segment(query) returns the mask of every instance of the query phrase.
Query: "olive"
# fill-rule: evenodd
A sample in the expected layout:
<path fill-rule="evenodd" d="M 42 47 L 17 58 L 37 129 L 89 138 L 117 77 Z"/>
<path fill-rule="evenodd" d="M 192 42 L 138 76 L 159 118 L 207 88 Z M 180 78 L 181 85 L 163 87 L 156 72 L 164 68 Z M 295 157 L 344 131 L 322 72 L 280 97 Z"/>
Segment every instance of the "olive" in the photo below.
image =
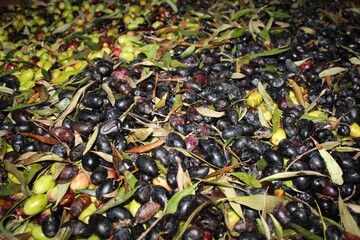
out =
<path fill-rule="evenodd" d="M 188 169 L 190 177 L 193 178 L 203 178 L 208 175 L 208 174 L 210 170 L 208 166 L 203 166 L 199 165 L 201 166 L 195 166 L 191 168 Z"/>
<path fill-rule="evenodd" d="M 91 122 L 74 122 L 71 126 L 71 128 L 73 131 L 83 135 L 87 136 L 93 132 L 93 129 L 95 124 Z"/>
<path fill-rule="evenodd" d="M 45 236 L 50 238 L 55 236 L 60 226 L 60 219 L 51 214 L 48 214 L 41 222 L 41 229 Z"/>
<path fill-rule="evenodd" d="M 51 130 L 50 133 L 58 139 L 63 142 L 68 142 L 72 141 L 73 137 L 73 134 L 70 128 L 62 127 L 56 127 Z"/>
<path fill-rule="evenodd" d="M 12 110 L 11 115 L 12 119 L 18 124 L 21 124 L 26 123 L 30 121 L 32 116 L 31 115 L 30 113 L 23 109 L 17 109 L 13 111 Z"/>
<path fill-rule="evenodd" d="M 286 228 L 291 226 L 292 222 L 290 213 L 285 207 L 282 203 L 277 203 L 273 211 L 274 217 L 278 220 L 282 227 Z"/>
<path fill-rule="evenodd" d="M 196 225 L 193 225 L 188 228 L 187 228 L 182 237 L 182 240 L 202 240 L 203 238 L 204 233 L 204 229 Z"/>
<path fill-rule="evenodd" d="M 108 153 L 108 154 L 112 153 L 112 148 L 110 142 L 106 136 L 101 134 L 99 134 L 96 140 L 96 144 L 97 150 L 104 153 Z"/>
<path fill-rule="evenodd" d="M 75 146 L 76 147 L 71 148 L 69 156 L 71 161 L 75 162 L 76 161 L 80 161 L 83 156 L 83 152 L 84 152 L 86 147 L 86 143 L 81 143 Z"/>
<path fill-rule="evenodd" d="M 90 179 L 91 183 L 97 186 L 98 185 L 105 181 L 105 178 L 106 180 L 108 174 L 106 169 L 104 167 L 98 166 L 97 167 L 92 173 L 91 172 Z"/>
<path fill-rule="evenodd" d="M 69 164 L 65 166 L 57 179 L 57 182 L 61 184 L 68 182 L 69 182 L 73 179 L 74 179 L 77 174 L 78 174 L 79 170 L 78 166 L 70 164 Z"/>
<path fill-rule="evenodd" d="M 278 146 L 280 154 L 284 157 L 292 158 L 297 156 L 298 152 L 297 148 L 294 145 L 289 139 L 284 139 L 282 140 L 281 140 Z"/>
<path fill-rule="evenodd" d="M 113 240 L 131 240 L 133 239 L 130 231 L 128 228 L 118 227 L 120 228 L 117 228 L 114 232 L 113 236 Z"/>
<path fill-rule="evenodd" d="M 117 136 L 122 130 L 122 128 L 120 120 L 116 119 L 109 119 L 102 123 L 100 127 L 100 134 L 108 136 L 109 138 L 113 138 Z"/>
<path fill-rule="evenodd" d="M 315 192 L 321 192 L 325 185 L 325 181 L 324 178 L 320 177 L 314 177 L 309 180 L 309 189 L 313 190 Z"/>
<path fill-rule="evenodd" d="M 176 188 L 177 186 L 177 178 L 176 180 L 178 171 L 177 169 L 169 169 L 167 172 L 166 178 L 167 182 L 172 188 Z"/>
<path fill-rule="evenodd" d="M 116 206 L 114 207 L 109 209 L 106 213 L 107 219 L 108 217 L 111 222 L 120 222 L 126 225 L 127 226 L 133 226 L 135 220 L 129 210 L 121 206 Z"/>
<path fill-rule="evenodd" d="M 124 96 L 117 100 L 116 100 L 115 104 L 116 108 L 120 110 L 121 112 L 125 112 L 134 102 L 134 98 L 128 95 L 126 96 Z"/>
<path fill-rule="evenodd" d="M 184 197 L 180 200 L 180 201 L 177 208 L 177 212 L 179 219 L 184 220 L 186 220 L 190 215 L 195 210 L 197 206 L 196 201 L 195 202 L 196 196 L 194 195 L 189 195 Z"/>
<path fill-rule="evenodd" d="M 321 198 L 318 200 L 317 201 L 318 204 L 320 209 L 323 216 L 328 217 L 332 219 L 338 219 L 338 210 L 336 205 L 333 200 L 329 199 L 331 198 L 323 197 L 325 198 Z"/>
<path fill-rule="evenodd" d="M 176 215 L 174 214 L 166 214 L 161 221 L 161 231 L 165 233 L 165 234 L 161 236 L 165 239 L 172 239 L 175 235 L 176 234 L 179 227 L 179 221 Z"/>
<path fill-rule="evenodd" d="M 118 169 L 119 173 L 124 174 L 126 170 L 127 171 L 133 171 L 135 170 L 135 166 L 133 162 L 132 161 L 128 159 L 125 159 L 121 161 L 118 164 Z"/>
<path fill-rule="evenodd" d="M 91 123 L 95 124 L 100 123 L 103 119 L 104 117 L 103 112 L 97 109 L 89 110 L 91 109 L 81 109 L 78 113 L 77 117 L 80 122 L 87 123 Z"/>
<path fill-rule="evenodd" d="M 186 144 L 185 142 L 179 134 L 172 132 L 173 133 L 169 133 L 166 139 L 166 145 L 170 147 L 173 147 L 186 148 Z"/>
<path fill-rule="evenodd" d="M 103 98 L 100 94 L 92 92 L 88 93 L 87 93 L 82 100 L 82 104 L 87 107 L 90 108 L 101 108 L 103 104 Z"/>
<path fill-rule="evenodd" d="M 136 160 L 136 165 L 139 169 L 139 171 L 152 177 L 156 177 L 158 174 L 158 169 L 155 161 L 154 160 L 154 159 L 147 155 L 143 154 L 141 155 L 139 155 Z"/>
<path fill-rule="evenodd" d="M 222 168 L 228 165 L 228 161 L 223 150 L 218 147 L 214 145 L 210 145 L 206 150 L 205 157 L 206 160 L 217 167 Z"/>
<path fill-rule="evenodd" d="M 166 205 L 170 197 L 170 195 L 168 191 L 165 187 L 158 185 L 156 185 L 151 188 L 151 199 L 155 202 L 159 203 L 162 209 L 163 208 L 166 206 Z"/>
<path fill-rule="evenodd" d="M 138 181 L 137 181 L 135 186 L 138 187 L 138 188 L 134 194 L 133 197 L 136 201 L 142 204 L 143 204 L 149 201 L 150 199 L 151 190 L 150 186 L 146 181 L 140 180 Z"/>
<path fill-rule="evenodd" d="M 348 168 L 346 169 L 345 170 L 343 176 L 344 181 L 347 183 L 355 184 L 359 184 L 360 182 L 360 174 L 358 170 L 353 168 Z"/>
<path fill-rule="evenodd" d="M 283 159 L 281 155 L 276 151 L 270 148 L 264 152 L 263 157 L 266 162 L 271 165 L 282 166 L 283 166 Z"/>
<path fill-rule="evenodd" d="M 82 162 L 82 166 L 86 171 L 93 172 L 99 166 L 100 162 L 99 156 L 94 153 L 90 152 L 88 152 L 82 157 L 81 164 Z"/>
<path fill-rule="evenodd" d="M 111 236 L 114 229 L 109 219 L 100 214 L 94 214 L 90 216 L 89 221 L 89 225 L 94 233 L 95 234 L 102 239 L 107 239 Z"/>
<path fill-rule="evenodd" d="M 141 205 L 139 209 L 137 210 L 135 218 L 137 223 L 144 223 L 148 221 L 151 218 L 158 212 L 160 208 L 160 204 L 156 202 L 146 202 L 145 204 Z"/>
<path fill-rule="evenodd" d="M 67 157 L 67 152 L 65 146 L 62 144 L 56 144 L 51 147 L 51 152 L 63 158 Z"/>
<path fill-rule="evenodd" d="M 95 192 L 96 196 L 96 197 L 99 201 L 104 202 L 108 201 L 111 197 L 103 196 L 105 195 L 114 192 L 118 187 L 119 183 L 113 179 L 109 178 L 109 179 L 104 180 L 98 187 Z"/>
<path fill-rule="evenodd" d="M 91 236 L 92 232 L 92 228 L 87 224 L 82 221 L 75 219 L 74 219 L 64 223 L 61 227 L 68 227 L 70 230 L 70 234 L 75 238 L 88 238 Z"/>
<path fill-rule="evenodd" d="M 307 227 L 311 224 L 307 221 L 311 215 L 310 209 L 308 206 L 301 202 L 297 201 L 291 201 L 286 204 L 286 208 L 289 212 L 293 221 L 297 224 L 304 227 Z"/>
<path fill-rule="evenodd" d="M 131 228 L 132 239 L 138 239 L 145 230 L 144 226 L 142 225 L 144 224 L 137 224 Z"/>
<path fill-rule="evenodd" d="M 90 196 L 89 196 L 85 194 L 81 194 L 77 196 L 71 204 L 70 207 L 71 214 L 76 217 L 80 215 L 80 214 L 85 208 L 91 204 L 91 200 Z"/>
<path fill-rule="evenodd" d="M 331 225 L 327 227 L 325 232 L 326 238 L 327 239 L 340 240 L 344 239 L 344 237 L 340 229 L 337 227 L 333 225 Z"/>

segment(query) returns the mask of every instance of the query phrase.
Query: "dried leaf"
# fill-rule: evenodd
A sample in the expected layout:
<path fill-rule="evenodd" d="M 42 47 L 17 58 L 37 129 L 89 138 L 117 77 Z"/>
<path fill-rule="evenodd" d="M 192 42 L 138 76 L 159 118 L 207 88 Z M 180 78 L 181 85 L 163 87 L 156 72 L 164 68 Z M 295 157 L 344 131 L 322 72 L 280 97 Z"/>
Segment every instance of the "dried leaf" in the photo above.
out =
<path fill-rule="evenodd" d="M 360 59 L 357 57 L 352 57 L 348 60 L 353 64 L 356 65 L 360 65 Z"/>
<path fill-rule="evenodd" d="M 223 198 L 218 200 L 219 202 L 226 201 L 230 201 L 238 203 L 242 205 L 244 205 L 255 210 L 261 211 L 262 210 L 268 213 L 268 212 L 272 212 L 277 203 L 283 201 L 281 198 L 269 195 L 251 195 L 249 196 L 238 196 L 230 198 Z M 264 206 L 264 202 L 266 202 L 265 209 Z"/>
<path fill-rule="evenodd" d="M 111 105 L 114 106 L 115 104 L 115 99 L 112 91 L 107 83 L 103 83 L 102 86 L 103 89 L 107 95 L 107 97 Z"/>
<path fill-rule="evenodd" d="M 331 179 L 334 183 L 338 185 L 342 185 L 344 182 L 342 175 L 343 175 L 343 172 L 341 168 L 336 161 L 331 155 L 330 153 L 326 151 L 323 147 L 314 140 L 316 146 L 321 156 L 324 160 Z"/>
<path fill-rule="evenodd" d="M 175 213 L 177 209 L 178 204 L 183 197 L 193 194 L 194 191 L 197 187 L 200 182 L 197 182 L 191 186 L 183 189 L 183 190 L 178 192 L 174 194 L 168 202 L 167 206 L 166 207 L 166 214 L 171 213 Z"/>
<path fill-rule="evenodd" d="M 337 67 L 331 67 L 333 68 L 329 68 L 319 73 L 319 77 L 322 78 L 328 76 L 330 76 L 338 74 L 347 70 L 347 68 Z"/>
<path fill-rule="evenodd" d="M 4 86 L 0 86 L 0 92 L 6 93 L 7 94 L 11 94 L 11 96 L 14 92 L 14 90 L 10 88 Z"/>
<path fill-rule="evenodd" d="M 157 141 L 156 142 L 140 146 L 141 147 L 136 147 L 125 151 L 128 153 L 142 153 L 147 152 L 153 149 L 162 145 L 162 144 L 166 141 L 162 139 Z"/>
<path fill-rule="evenodd" d="M 62 184 L 58 184 L 56 185 L 57 189 L 57 199 L 55 205 L 56 206 L 58 205 L 63 197 L 66 193 L 70 185 L 70 182 Z"/>
<path fill-rule="evenodd" d="M 320 176 L 324 177 L 324 175 L 318 172 L 314 171 L 295 171 L 293 172 L 283 172 L 274 174 L 266 177 L 259 180 L 259 182 L 273 181 L 275 180 L 284 179 L 301 176 Z"/>
<path fill-rule="evenodd" d="M 264 87 L 260 81 L 259 82 L 257 88 L 264 101 L 267 105 L 267 106 L 271 106 L 271 108 L 274 104 L 274 103 L 271 97 L 266 91 Z"/>
<path fill-rule="evenodd" d="M 245 78 L 245 75 L 241 73 L 237 72 L 236 72 L 232 74 L 231 79 L 240 79 Z"/>
<path fill-rule="evenodd" d="M 243 172 L 232 172 L 231 175 L 235 176 L 235 177 L 252 187 L 259 188 L 262 186 L 260 182 L 250 174 Z"/>
<path fill-rule="evenodd" d="M 224 112 L 220 112 L 203 107 L 199 107 L 195 108 L 200 115 L 208 117 L 220 118 L 221 117 L 226 113 Z"/>
<path fill-rule="evenodd" d="M 94 153 L 106 161 L 112 163 L 113 161 L 113 156 L 110 154 L 105 153 L 98 151 L 90 151 Z"/>
<path fill-rule="evenodd" d="M 237 196 L 237 195 L 234 188 L 230 184 L 224 177 L 217 181 L 220 183 L 223 183 L 228 184 L 232 187 L 219 187 L 222 192 L 223 192 L 227 199 L 231 199 Z M 241 206 L 237 201 L 229 201 L 229 203 L 231 207 L 235 212 L 235 213 L 239 215 L 241 219 L 245 220 Z"/>
<path fill-rule="evenodd" d="M 360 230 L 354 218 L 351 214 L 346 205 L 340 195 L 339 196 L 338 203 L 339 207 L 339 211 L 342 224 L 344 227 L 345 231 L 346 231 L 356 236 L 360 237 Z"/>
<path fill-rule="evenodd" d="M 59 143 L 61 142 L 57 139 L 50 137 L 38 135 L 30 133 L 24 132 L 20 132 L 21 135 L 29 137 L 37 140 L 43 143 L 48 143 L 46 144 L 54 145 Z"/>

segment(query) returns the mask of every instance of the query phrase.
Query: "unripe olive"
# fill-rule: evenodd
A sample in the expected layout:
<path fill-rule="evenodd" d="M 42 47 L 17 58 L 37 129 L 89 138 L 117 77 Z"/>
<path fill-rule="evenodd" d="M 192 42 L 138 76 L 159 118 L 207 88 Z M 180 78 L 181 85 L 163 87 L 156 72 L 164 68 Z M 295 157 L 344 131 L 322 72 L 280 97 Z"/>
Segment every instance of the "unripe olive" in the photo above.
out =
<path fill-rule="evenodd" d="M 32 227 L 32 231 L 31 233 L 34 240 L 50 240 L 54 238 L 50 238 L 46 237 L 42 230 L 41 226 L 39 225 Z"/>
<path fill-rule="evenodd" d="M 37 214 L 41 212 L 45 209 L 48 202 L 47 197 L 45 194 L 38 194 L 30 197 L 25 201 L 24 205 L 23 210 L 26 215 L 32 216 Z"/>
<path fill-rule="evenodd" d="M 276 146 L 278 146 L 279 142 L 284 139 L 286 139 L 286 135 L 285 131 L 281 128 L 280 128 L 272 135 L 271 140 L 271 142 Z"/>
<path fill-rule="evenodd" d="M 258 108 L 260 105 L 262 101 L 262 97 L 259 93 L 255 92 L 251 93 L 248 97 L 246 102 L 247 106 L 248 106 L 252 108 Z"/>
<path fill-rule="evenodd" d="M 54 176 L 51 174 L 46 174 L 41 176 L 34 182 L 33 189 L 32 189 L 35 194 L 40 194 L 45 193 L 50 189 L 54 187 L 55 187 L 55 185 Z"/>
<path fill-rule="evenodd" d="M 350 136 L 352 137 L 359 138 L 360 136 L 360 127 L 357 123 L 353 123 L 352 125 L 351 123 L 350 130 Z"/>
<path fill-rule="evenodd" d="M 89 179 L 84 172 L 79 172 L 76 177 L 71 181 L 70 185 L 70 189 L 75 190 L 83 189 L 87 189 L 88 188 L 90 184 L 90 180 Z"/>

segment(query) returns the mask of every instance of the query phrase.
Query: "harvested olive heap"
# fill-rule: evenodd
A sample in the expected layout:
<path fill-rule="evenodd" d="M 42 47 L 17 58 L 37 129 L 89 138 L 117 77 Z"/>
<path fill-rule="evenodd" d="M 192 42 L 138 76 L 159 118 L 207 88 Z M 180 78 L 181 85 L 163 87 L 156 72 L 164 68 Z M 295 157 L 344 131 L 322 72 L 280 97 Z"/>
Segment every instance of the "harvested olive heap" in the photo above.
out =
<path fill-rule="evenodd" d="M 22 6 L 16 5 L 1 8 L 0 55 L 0 238 L 35 239 L 201 239 L 360 239 L 360 232 L 360 7 L 353 2 L 341 1 L 211 1 L 165 0 L 143 1 L 60 1 L 50 0 Z"/>

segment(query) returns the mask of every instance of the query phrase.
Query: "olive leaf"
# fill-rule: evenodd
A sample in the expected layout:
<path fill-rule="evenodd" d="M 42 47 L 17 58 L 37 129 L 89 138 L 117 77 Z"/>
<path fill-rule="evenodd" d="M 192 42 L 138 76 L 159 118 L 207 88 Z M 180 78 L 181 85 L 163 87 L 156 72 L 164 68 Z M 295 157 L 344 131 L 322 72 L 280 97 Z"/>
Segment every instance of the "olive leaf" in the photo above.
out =
<path fill-rule="evenodd" d="M 80 98 L 87 88 L 95 82 L 91 82 L 89 83 L 78 90 L 72 98 L 70 103 L 64 112 L 56 119 L 55 123 L 55 127 L 57 126 L 61 126 L 62 122 L 68 114 L 70 114 L 76 107 L 80 99 Z"/>
<path fill-rule="evenodd" d="M 258 91 L 262 97 L 264 101 L 267 105 L 268 106 L 272 107 L 274 104 L 274 103 L 271 97 L 267 92 L 264 87 L 262 83 L 261 84 L 260 80 L 257 86 Z"/>
<path fill-rule="evenodd" d="M 103 83 L 102 86 L 103 89 L 107 95 L 107 97 L 111 105 L 114 106 L 115 104 L 115 100 L 116 102 L 114 95 L 112 91 L 107 83 Z"/>
<path fill-rule="evenodd" d="M 59 229 L 59 230 L 54 237 L 54 240 L 65 240 L 70 239 L 71 235 L 71 232 L 70 227 L 63 227 Z"/>
<path fill-rule="evenodd" d="M 87 143 L 86 144 L 85 150 L 83 151 L 83 155 L 85 155 L 92 147 L 96 140 L 98 136 L 99 131 L 99 127 L 98 125 L 94 127 L 93 132 L 89 138 Z"/>
<path fill-rule="evenodd" d="M 162 59 L 163 63 L 166 68 L 169 68 L 171 64 L 171 56 L 170 52 L 166 52 L 162 57 Z"/>
<path fill-rule="evenodd" d="M 135 188 L 135 185 L 138 180 L 130 171 L 126 170 L 124 174 L 125 178 L 127 182 L 131 187 L 131 188 Z"/>
<path fill-rule="evenodd" d="M 224 116 L 225 112 L 219 112 L 208 108 L 202 107 L 198 107 L 196 108 L 195 108 L 200 115 L 208 117 L 220 118 L 220 117 Z"/>
<path fill-rule="evenodd" d="M 0 187 L 0 196 L 9 196 L 23 191 L 22 190 L 21 184 L 13 183 L 8 183 L 5 185 L 1 184 Z"/>
<path fill-rule="evenodd" d="M 287 51 L 290 49 L 288 48 L 276 48 L 269 50 L 253 54 L 249 56 L 249 59 L 250 61 L 256 58 L 261 57 L 276 55 Z"/>
<path fill-rule="evenodd" d="M 147 152 L 153 149 L 162 145 L 165 141 L 166 140 L 161 139 L 155 142 L 144 145 L 127 150 L 125 151 L 128 153 L 142 153 Z"/>
<path fill-rule="evenodd" d="M 142 141 L 146 140 L 154 131 L 154 129 L 150 127 L 146 128 L 135 128 L 137 129 L 130 128 L 126 130 L 128 130 L 134 135 L 137 140 Z"/>
<path fill-rule="evenodd" d="M 221 202 L 226 201 L 240 203 L 238 204 L 244 205 L 252 209 L 260 211 L 262 210 L 268 213 L 269 212 L 271 213 L 278 202 L 282 202 L 284 201 L 280 198 L 275 196 L 267 195 L 252 195 L 248 196 L 239 196 L 228 198 L 222 198 L 216 201 Z M 266 203 L 265 208 L 264 206 L 264 202 Z"/>
<path fill-rule="evenodd" d="M 292 224 L 291 227 L 294 229 L 299 233 L 305 237 L 305 239 L 318 240 L 322 240 L 323 238 L 317 235 L 302 227 L 296 224 Z"/>
<path fill-rule="evenodd" d="M 343 175 L 343 172 L 341 168 L 336 161 L 331 155 L 330 153 L 326 151 L 323 147 L 314 140 L 316 147 L 318 150 L 321 156 L 324 160 L 331 179 L 334 183 L 338 185 L 342 185 L 344 182 L 342 175 Z"/>
<path fill-rule="evenodd" d="M 149 59 L 155 59 L 156 57 L 157 51 L 159 47 L 159 45 L 155 44 L 149 44 L 139 48 L 139 51 L 145 54 L 146 54 L 148 60 Z"/>
<path fill-rule="evenodd" d="M 183 51 L 180 55 L 181 58 L 185 58 L 191 55 L 195 50 L 195 45 L 190 45 L 192 46 L 187 47 L 184 52 Z"/>
<path fill-rule="evenodd" d="M 14 92 L 14 90 L 10 88 L 4 86 L 0 86 L 0 92 L 7 93 L 7 94 L 11 94 L 11 96 Z"/>
<path fill-rule="evenodd" d="M 322 78 L 328 76 L 330 76 L 338 74 L 347 70 L 347 68 L 337 67 L 332 67 L 327 69 L 326 69 L 319 73 L 319 77 Z"/>
<path fill-rule="evenodd" d="M 268 213 L 271 219 L 275 229 L 275 234 L 276 232 L 277 239 L 283 239 L 284 233 L 283 234 L 283 229 L 281 225 L 278 221 L 274 216 L 272 213 Z"/>
<path fill-rule="evenodd" d="M 275 105 L 274 108 L 272 119 L 272 133 L 274 133 L 279 129 L 280 125 L 281 118 L 281 114 L 280 110 L 279 110 L 277 105 Z"/>
<path fill-rule="evenodd" d="M 69 182 L 62 184 L 58 184 L 56 185 L 57 191 L 57 193 L 55 205 L 56 207 L 60 202 L 62 198 L 63 198 L 67 191 L 70 185 L 70 182 Z"/>
<path fill-rule="evenodd" d="M 360 230 L 354 218 L 351 214 L 346 205 L 340 195 L 339 196 L 338 201 L 340 217 L 342 224 L 344 227 L 345 231 L 346 231 L 356 236 L 360 237 Z"/>
<path fill-rule="evenodd" d="M 360 65 L 360 58 L 356 57 L 352 57 L 348 60 L 353 64 L 356 65 Z"/>
<path fill-rule="evenodd" d="M 53 31 L 52 34 L 62 33 L 68 30 L 73 23 L 72 21 L 71 23 L 67 23 L 60 26 Z"/>
<path fill-rule="evenodd" d="M 25 132 L 21 132 L 18 134 L 20 134 L 27 137 L 35 139 L 43 143 L 48 143 L 46 144 L 54 145 L 60 143 L 60 141 L 58 139 L 50 137 L 39 135 L 34 134 Z"/>
<path fill-rule="evenodd" d="M 127 192 L 126 192 L 124 187 L 123 186 L 113 198 L 112 198 L 101 207 L 97 209 L 95 213 L 102 214 L 106 212 L 108 210 L 125 202 L 131 198 L 137 189 L 138 188 L 134 188 Z"/>
<path fill-rule="evenodd" d="M 18 170 L 16 166 L 9 161 L 7 160 L 6 159 L 3 163 L 5 170 L 12 174 L 17 178 L 20 183 L 21 187 L 21 190 L 24 194 L 26 196 L 30 195 L 30 191 L 28 188 L 28 184 L 27 186 L 26 180 L 19 170 Z"/>
<path fill-rule="evenodd" d="M 183 189 L 183 190 L 178 192 L 174 194 L 168 202 L 167 206 L 166 207 L 166 214 L 173 213 L 175 213 L 177 209 L 178 204 L 183 197 L 193 194 L 194 191 L 197 187 L 200 182 L 198 182 L 188 187 Z"/>
<path fill-rule="evenodd" d="M 239 72 L 236 72 L 232 74 L 231 79 L 241 79 L 245 78 L 245 75 Z"/>
<path fill-rule="evenodd" d="M 244 220 L 245 219 L 244 216 L 240 203 L 236 201 L 229 201 L 229 203 L 231 207 L 234 211 L 234 212 L 240 216 L 240 218 Z M 236 197 L 237 195 L 234 188 L 232 187 L 219 187 L 222 192 L 223 192 L 226 197 L 226 199 L 230 199 Z M 223 178 L 222 177 L 219 181 L 219 182 L 227 184 L 230 184 Z"/>
<path fill-rule="evenodd" d="M 302 171 L 286 172 L 276 173 L 266 177 L 259 180 L 260 184 L 261 182 L 272 181 L 282 179 L 284 179 L 301 176 L 320 176 L 324 177 L 324 175 L 318 172 L 308 170 L 310 171 Z"/>
<path fill-rule="evenodd" d="M 231 16 L 231 20 L 235 20 L 243 16 L 245 16 L 251 13 L 251 9 L 247 8 L 248 9 L 243 9 L 236 12 Z"/>
<path fill-rule="evenodd" d="M 360 205 L 350 203 L 346 203 L 345 205 L 353 210 L 354 212 L 359 213 L 360 213 Z"/>
<path fill-rule="evenodd" d="M 261 188 L 261 186 L 262 186 L 260 182 L 250 174 L 249 173 L 241 172 L 232 172 L 231 175 L 235 176 L 235 177 L 252 187 L 257 188 Z"/>
<path fill-rule="evenodd" d="M 113 161 L 113 156 L 111 154 L 103 153 L 105 152 L 95 151 L 90 151 L 92 152 L 100 157 L 106 161 L 112 163 Z"/>

